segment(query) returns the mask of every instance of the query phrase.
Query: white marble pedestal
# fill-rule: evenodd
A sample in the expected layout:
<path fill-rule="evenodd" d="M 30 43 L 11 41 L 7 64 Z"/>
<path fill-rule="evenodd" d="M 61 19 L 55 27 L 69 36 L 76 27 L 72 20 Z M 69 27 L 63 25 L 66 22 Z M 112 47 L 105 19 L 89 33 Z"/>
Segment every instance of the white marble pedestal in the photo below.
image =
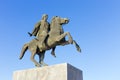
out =
<path fill-rule="evenodd" d="M 64 64 L 59 64 L 55 65 L 42 67 L 29 69 L 16 71 L 13 73 L 13 80 L 83 80 L 83 78 L 82 71 L 74 67 L 67 63 L 62 63 Z"/>

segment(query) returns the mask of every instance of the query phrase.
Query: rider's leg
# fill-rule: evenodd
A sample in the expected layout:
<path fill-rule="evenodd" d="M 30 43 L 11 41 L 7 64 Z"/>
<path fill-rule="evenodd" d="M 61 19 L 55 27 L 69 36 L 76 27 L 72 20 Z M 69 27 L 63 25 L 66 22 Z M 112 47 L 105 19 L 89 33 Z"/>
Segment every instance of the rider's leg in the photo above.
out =
<path fill-rule="evenodd" d="M 48 35 L 47 32 L 44 31 L 40 34 L 39 34 L 36 36 L 38 40 L 39 41 L 38 46 L 39 47 L 41 52 L 42 52 L 42 49 L 41 48 L 45 46 L 45 41 Z"/>

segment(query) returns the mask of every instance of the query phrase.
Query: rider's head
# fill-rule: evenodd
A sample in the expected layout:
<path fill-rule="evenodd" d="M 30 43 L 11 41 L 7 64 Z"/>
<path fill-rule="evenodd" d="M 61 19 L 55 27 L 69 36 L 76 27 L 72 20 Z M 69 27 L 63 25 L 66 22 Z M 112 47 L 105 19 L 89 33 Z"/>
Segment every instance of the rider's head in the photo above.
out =
<path fill-rule="evenodd" d="M 43 20 L 47 21 L 46 20 L 48 19 L 48 15 L 47 14 L 43 14 L 42 19 Z"/>

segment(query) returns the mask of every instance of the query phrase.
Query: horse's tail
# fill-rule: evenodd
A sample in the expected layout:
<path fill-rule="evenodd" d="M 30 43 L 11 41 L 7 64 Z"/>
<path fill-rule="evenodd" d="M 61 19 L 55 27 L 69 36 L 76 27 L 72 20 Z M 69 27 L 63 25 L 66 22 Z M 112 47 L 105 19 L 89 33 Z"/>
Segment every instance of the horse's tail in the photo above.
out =
<path fill-rule="evenodd" d="M 29 43 L 25 44 L 24 45 L 21 52 L 19 59 L 22 59 L 24 55 L 28 48 L 28 44 Z"/>

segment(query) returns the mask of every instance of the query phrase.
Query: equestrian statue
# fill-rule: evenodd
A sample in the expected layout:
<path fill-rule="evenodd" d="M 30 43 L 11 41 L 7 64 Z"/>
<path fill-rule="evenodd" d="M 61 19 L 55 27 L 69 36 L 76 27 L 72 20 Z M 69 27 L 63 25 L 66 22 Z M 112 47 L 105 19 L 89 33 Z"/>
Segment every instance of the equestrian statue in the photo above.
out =
<path fill-rule="evenodd" d="M 47 22 L 48 16 L 49 15 L 45 14 L 42 16 L 42 20 L 37 23 L 34 28 L 31 34 L 30 32 L 27 33 L 31 36 L 33 36 L 37 37 L 31 40 L 31 41 L 25 44 L 24 45 L 22 48 L 19 59 L 22 59 L 26 51 L 29 50 L 31 53 L 31 58 L 30 56 L 31 61 L 35 64 L 35 66 L 39 67 L 43 66 L 47 66 L 47 65 L 44 61 L 45 54 L 46 50 L 48 50 L 52 49 L 51 54 L 55 57 L 56 57 L 55 52 L 56 45 L 57 46 L 63 45 L 62 46 L 70 44 L 74 44 L 77 50 L 77 51 L 81 52 L 81 50 L 79 46 L 75 40 L 74 41 L 70 33 L 68 32 L 64 32 L 63 27 L 62 28 L 63 24 L 67 24 L 69 21 L 69 19 L 67 18 L 62 18 L 58 16 L 54 16 L 51 21 L 51 23 Z M 39 56 L 39 62 L 38 62 L 34 59 L 36 54 Z M 68 40 L 65 39 L 66 36 L 68 36 Z"/>

